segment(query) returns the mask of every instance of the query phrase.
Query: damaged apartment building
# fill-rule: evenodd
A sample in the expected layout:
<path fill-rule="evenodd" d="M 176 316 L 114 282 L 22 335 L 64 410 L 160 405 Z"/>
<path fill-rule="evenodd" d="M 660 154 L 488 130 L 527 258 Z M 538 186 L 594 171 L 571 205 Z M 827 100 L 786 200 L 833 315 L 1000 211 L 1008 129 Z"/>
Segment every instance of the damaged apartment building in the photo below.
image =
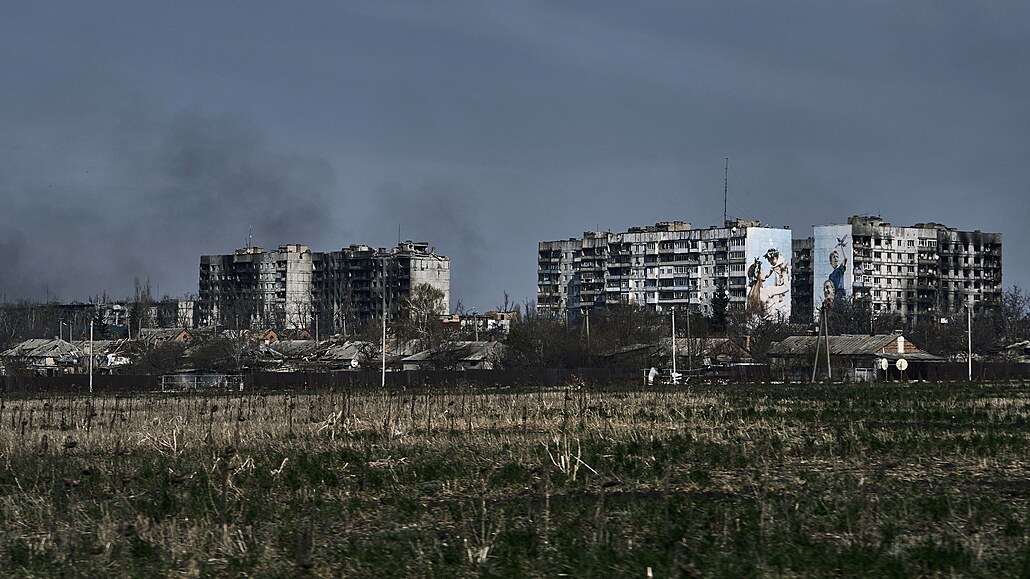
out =
<path fill-rule="evenodd" d="M 388 319 L 396 319 L 400 301 L 419 285 L 428 284 L 444 293 L 444 308 L 449 308 L 450 286 L 450 261 L 423 242 L 405 241 L 390 249 L 356 245 L 331 252 L 313 252 L 305 245 L 296 244 L 282 245 L 272 252 L 256 247 L 246 247 L 226 255 L 201 256 L 198 307 L 200 325 L 236 328 L 267 326 L 286 329 L 312 328 L 327 333 L 345 333 L 372 319 L 381 319 L 385 309 Z"/>
<path fill-rule="evenodd" d="M 812 237 L 792 239 L 790 229 L 761 226 L 757 221 L 727 220 L 722 227 L 695 229 L 681 221 L 660 222 L 653 226 L 631 228 L 624 232 L 588 231 L 582 237 L 538 243 L 538 311 L 555 316 L 585 313 L 595 306 L 617 303 L 641 304 L 661 312 L 672 308 L 711 313 L 711 301 L 718 288 L 727 288 L 731 307 L 757 311 L 767 318 L 811 322 L 824 302 L 854 299 L 867 305 L 870 319 L 882 313 L 897 313 L 910 323 L 946 316 L 970 307 L 975 315 L 1000 305 L 1002 294 L 1002 234 L 960 230 L 933 222 L 896 227 L 875 216 L 852 216 L 845 224 L 816 226 Z"/>
<path fill-rule="evenodd" d="M 917 223 L 911 226 L 894 226 L 877 216 L 852 216 L 843 224 L 814 226 L 814 235 L 804 248 L 811 248 L 810 261 L 811 297 L 805 306 L 814 314 L 826 301 L 848 298 L 867 303 L 871 316 L 883 313 L 896 313 L 912 324 L 923 318 L 933 320 L 971 307 L 974 316 L 1000 305 L 1002 296 L 1002 234 L 959 230 L 935 222 Z"/>
<path fill-rule="evenodd" d="M 581 238 L 539 242 L 538 247 L 538 282 L 537 305 L 540 312 L 556 316 L 584 313 L 595 307 L 607 304 L 638 304 L 660 312 L 674 308 L 710 313 L 712 297 L 721 289 L 727 289 L 731 308 L 753 308 L 768 317 L 790 317 L 790 266 L 792 239 L 790 229 L 763 226 L 757 221 L 737 219 L 704 229 L 693 229 L 690 224 L 680 221 L 659 222 L 653 226 L 631 228 L 624 232 L 586 231 Z"/>

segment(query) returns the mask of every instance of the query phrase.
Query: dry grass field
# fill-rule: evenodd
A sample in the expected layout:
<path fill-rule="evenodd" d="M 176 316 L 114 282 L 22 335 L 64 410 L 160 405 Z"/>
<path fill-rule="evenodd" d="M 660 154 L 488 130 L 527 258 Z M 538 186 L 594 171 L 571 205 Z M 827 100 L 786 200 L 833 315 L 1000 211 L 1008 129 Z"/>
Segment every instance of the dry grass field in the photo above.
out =
<path fill-rule="evenodd" d="M 9 576 L 633 576 L 802 576 L 1029 576 L 1030 572 L 1030 384 L 778 385 L 691 386 L 676 390 L 589 389 L 574 385 L 558 391 L 456 389 L 388 392 L 240 393 L 98 397 L 2 398 L 0 409 L 0 566 Z"/>

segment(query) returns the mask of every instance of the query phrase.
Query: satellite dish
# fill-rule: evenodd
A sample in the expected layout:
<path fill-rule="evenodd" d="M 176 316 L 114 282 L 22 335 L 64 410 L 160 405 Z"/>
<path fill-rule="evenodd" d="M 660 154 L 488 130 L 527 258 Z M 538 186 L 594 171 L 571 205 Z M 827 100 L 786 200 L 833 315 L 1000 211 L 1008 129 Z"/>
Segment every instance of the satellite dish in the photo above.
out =
<path fill-rule="evenodd" d="M 908 366 L 908 361 L 903 358 L 899 358 L 895 363 L 897 369 L 901 371 L 905 371 L 906 370 Z"/>
<path fill-rule="evenodd" d="M 879 359 L 877 363 L 880 369 L 886 371 L 889 367 L 889 363 L 887 359 Z"/>
<path fill-rule="evenodd" d="M 350 364 L 351 367 L 354 368 L 358 368 L 359 366 L 359 361 L 356 359 L 351 359 Z"/>

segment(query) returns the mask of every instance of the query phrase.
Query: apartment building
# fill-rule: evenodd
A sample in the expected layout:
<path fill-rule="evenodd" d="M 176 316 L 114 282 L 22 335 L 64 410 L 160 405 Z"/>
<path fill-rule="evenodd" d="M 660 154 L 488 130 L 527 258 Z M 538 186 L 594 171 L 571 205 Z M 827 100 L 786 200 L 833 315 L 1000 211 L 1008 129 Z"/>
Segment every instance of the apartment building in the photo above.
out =
<path fill-rule="evenodd" d="M 584 232 L 583 237 L 559 241 L 546 241 L 538 243 L 538 307 L 541 312 L 557 315 L 584 313 L 592 308 L 609 304 L 639 304 L 660 311 L 678 308 L 709 313 L 711 300 L 720 289 L 728 291 L 731 307 L 744 308 L 772 317 L 790 315 L 790 279 L 791 233 L 788 229 L 763 227 L 757 221 L 735 220 L 705 229 L 693 229 L 690 224 L 680 221 L 659 222 L 653 226 L 635 227 L 619 233 L 600 231 Z"/>
<path fill-rule="evenodd" d="M 894 226 L 877 216 L 852 216 L 846 224 L 815 226 L 814 231 L 812 257 L 812 284 L 813 302 L 809 306 L 816 312 L 824 301 L 847 297 L 868 302 L 871 315 L 880 312 L 896 312 L 913 324 L 925 316 L 932 319 L 972 307 L 975 315 L 1000 304 L 1002 292 L 1002 234 L 977 231 L 962 231 L 937 223 L 920 223 L 910 226 Z"/>
<path fill-rule="evenodd" d="M 538 279 L 537 308 L 540 313 L 554 317 L 564 316 L 570 306 L 568 299 L 573 292 L 570 287 L 575 278 L 574 265 L 574 260 L 581 248 L 581 240 L 576 238 L 571 238 L 564 240 L 538 242 Z"/>
<path fill-rule="evenodd" d="M 791 279 L 792 287 L 792 321 L 799 323 L 808 323 L 812 322 L 813 286 L 813 270 L 812 257 L 814 242 L 813 236 L 806 238 L 796 238 L 792 240 L 792 275 Z"/>
<path fill-rule="evenodd" d="M 198 299 L 200 324 L 204 326 L 222 325 L 237 328 L 268 326 L 280 328 L 303 328 L 308 326 L 312 312 L 311 287 L 314 255 L 306 245 L 290 244 L 281 246 L 275 251 L 266 251 L 259 247 L 245 247 L 227 255 L 206 255 L 201 257 Z"/>
<path fill-rule="evenodd" d="M 450 258 L 439 255 L 425 242 L 405 241 L 390 249 L 372 247 L 365 245 L 352 245 L 339 251 L 318 254 L 315 260 L 312 292 L 316 318 L 321 329 L 327 332 L 347 334 L 349 330 L 372 319 L 381 319 L 385 306 L 388 320 L 396 319 L 399 303 L 415 287 L 426 284 L 442 292 L 444 309 L 450 311 Z"/>
<path fill-rule="evenodd" d="M 320 327 L 326 332 L 344 332 L 370 319 L 383 317 L 385 300 L 388 318 L 395 318 L 400 300 L 417 285 L 428 284 L 444 292 L 444 306 L 449 308 L 450 286 L 450 258 L 438 255 L 424 242 L 406 241 L 391 249 L 355 245 L 332 252 L 313 252 L 303 244 L 283 245 L 273 252 L 255 247 L 239 249 L 228 255 L 201 256 L 198 308 L 200 324 L 204 326 L 254 327 L 261 326 L 289 329 Z"/>

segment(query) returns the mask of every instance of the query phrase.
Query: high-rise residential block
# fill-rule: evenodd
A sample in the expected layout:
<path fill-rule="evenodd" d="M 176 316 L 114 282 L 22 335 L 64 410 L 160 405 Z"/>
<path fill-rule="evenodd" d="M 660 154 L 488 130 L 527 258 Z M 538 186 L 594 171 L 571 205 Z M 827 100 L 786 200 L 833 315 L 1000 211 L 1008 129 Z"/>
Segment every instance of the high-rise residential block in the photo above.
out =
<path fill-rule="evenodd" d="M 374 318 L 381 318 L 385 310 L 390 318 L 395 317 L 400 300 L 422 283 L 442 291 L 444 308 L 449 308 L 450 286 L 450 263 L 448 257 L 437 255 L 426 243 L 407 241 L 390 250 L 357 244 L 334 252 L 313 252 L 305 245 L 283 245 L 273 252 L 255 247 L 242 248 L 229 255 L 201 256 L 198 309 L 200 325 L 237 327 L 268 326 L 288 329 L 321 327 L 327 332 L 343 331 Z"/>
<path fill-rule="evenodd" d="M 652 226 L 636 227 L 617 233 L 602 231 L 584 232 L 583 237 L 559 241 L 546 241 L 538 243 L 538 309 L 556 315 L 584 313 L 594 307 L 609 304 L 638 304 L 660 311 L 679 308 L 705 312 L 711 311 L 711 301 L 718 291 L 727 290 L 731 307 L 744 308 L 768 317 L 789 317 L 791 308 L 791 232 L 787 229 L 763 227 L 757 221 L 736 220 L 704 229 L 693 229 L 690 224 L 679 221 L 661 222 Z"/>
<path fill-rule="evenodd" d="M 347 333 L 350 329 L 374 319 L 381 319 L 385 308 L 389 320 L 395 319 L 401 300 L 410 294 L 412 289 L 420 285 L 428 285 L 443 293 L 443 309 L 449 312 L 450 294 L 450 259 L 437 254 L 427 243 L 406 241 L 391 249 L 375 248 L 365 245 L 352 245 L 339 251 L 317 254 L 315 262 L 314 281 L 312 290 L 316 316 L 320 326 L 326 332 Z"/>
<path fill-rule="evenodd" d="M 871 316 L 883 312 L 895 312 L 914 324 L 922 318 L 933 319 L 971 307 L 975 315 L 1000 304 L 1002 292 L 1002 234 L 977 231 L 962 231 L 937 223 L 918 223 L 912 226 L 894 226 L 875 216 L 852 216 L 846 224 L 815 226 L 812 256 L 812 280 L 813 302 L 808 306 L 817 311 L 823 303 L 850 297 L 868 304 Z"/>

